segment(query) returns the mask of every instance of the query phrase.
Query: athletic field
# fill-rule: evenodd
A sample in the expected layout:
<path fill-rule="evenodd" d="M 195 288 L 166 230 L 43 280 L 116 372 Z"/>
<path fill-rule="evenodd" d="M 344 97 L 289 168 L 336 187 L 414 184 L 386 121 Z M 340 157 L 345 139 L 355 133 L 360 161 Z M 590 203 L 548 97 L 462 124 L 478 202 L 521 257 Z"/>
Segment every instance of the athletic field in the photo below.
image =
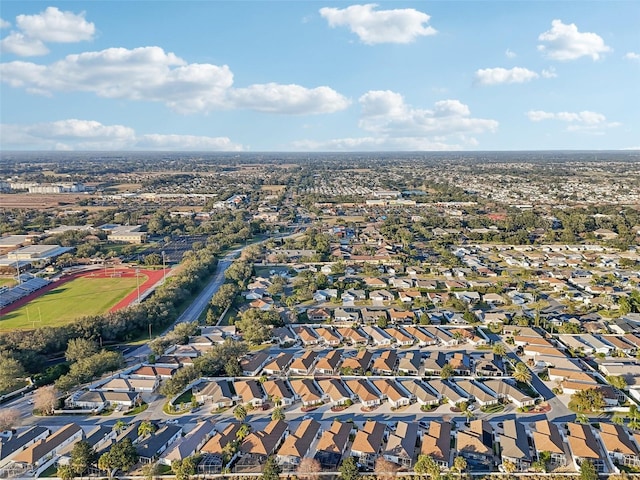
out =
<path fill-rule="evenodd" d="M 108 311 L 121 304 L 124 299 L 132 295 L 137 298 L 137 287 L 138 283 L 146 289 L 147 276 L 141 272 L 137 280 L 134 273 L 127 272 L 119 276 L 89 275 L 79 276 L 68 281 L 59 282 L 51 289 L 40 294 L 36 291 L 36 296 L 25 304 L 0 316 L 0 331 L 37 328 L 43 326 L 60 326 L 82 316 L 101 314 Z"/>

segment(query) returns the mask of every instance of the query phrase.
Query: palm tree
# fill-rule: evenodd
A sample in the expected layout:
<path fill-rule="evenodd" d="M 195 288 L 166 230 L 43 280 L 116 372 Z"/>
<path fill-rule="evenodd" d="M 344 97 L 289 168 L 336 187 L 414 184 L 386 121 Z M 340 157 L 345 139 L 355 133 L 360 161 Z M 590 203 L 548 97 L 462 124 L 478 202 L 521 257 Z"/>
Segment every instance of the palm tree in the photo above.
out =
<path fill-rule="evenodd" d="M 469 425 L 471 420 L 472 419 L 476 416 L 475 415 L 472 411 L 467 408 L 467 409 L 463 411 L 463 414 L 466 418 L 466 424 Z"/>
<path fill-rule="evenodd" d="M 241 441 L 248 436 L 251 430 L 251 427 L 247 424 L 242 424 L 239 429 L 236 433 L 236 437 L 238 441 Z"/>
<path fill-rule="evenodd" d="M 153 480 L 154 477 L 158 474 L 159 470 L 159 464 L 157 463 L 148 463 L 150 464 L 145 464 L 142 469 L 142 475 L 144 476 L 145 480 Z"/>
<path fill-rule="evenodd" d="M 62 480 L 72 480 L 75 476 L 73 471 L 70 465 L 62 465 L 58 466 L 56 475 Z"/>
<path fill-rule="evenodd" d="M 584 424 L 588 424 L 589 422 L 589 420 L 586 415 L 582 414 L 577 414 L 576 417 L 576 423 Z"/>
<path fill-rule="evenodd" d="M 221 452 L 229 458 L 231 458 L 237 452 L 239 440 L 228 442 L 223 448 Z"/>
<path fill-rule="evenodd" d="M 493 346 L 492 350 L 495 355 L 501 357 L 505 355 L 506 353 L 506 349 L 504 344 L 502 343 L 495 343 Z"/>
<path fill-rule="evenodd" d="M 628 425 L 629 428 L 636 430 L 640 430 L 640 419 L 636 418 L 632 418 L 629 422 Z"/>
<path fill-rule="evenodd" d="M 110 457 L 108 453 L 103 453 L 99 458 L 97 464 L 99 470 L 107 472 L 109 478 L 112 478 L 111 463 Z"/>
<path fill-rule="evenodd" d="M 149 436 L 155 432 L 156 428 L 149 420 L 145 420 L 139 425 L 138 430 L 138 435 L 142 437 L 146 437 Z"/>
<path fill-rule="evenodd" d="M 118 434 L 121 433 L 127 426 L 127 422 L 126 424 L 123 420 L 119 420 L 113 425 L 112 429 L 118 433 Z"/>
<path fill-rule="evenodd" d="M 465 458 L 461 456 L 457 456 L 454 460 L 452 468 L 459 474 L 467 469 L 467 462 Z"/>
<path fill-rule="evenodd" d="M 505 472 L 510 474 L 515 472 L 517 468 L 517 466 L 513 462 L 508 460 L 504 460 L 502 464 L 505 471 Z"/>
<path fill-rule="evenodd" d="M 284 412 L 282 408 L 280 407 L 276 407 L 273 411 L 271 416 L 272 420 L 285 420 L 286 417 Z"/>
<path fill-rule="evenodd" d="M 247 411 L 245 407 L 243 405 L 239 405 L 234 408 L 233 413 L 234 417 L 238 420 L 243 422 L 247 415 Z"/>
<path fill-rule="evenodd" d="M 520 362 L 516 364 L 515 369 L 513 373 L 513 378 L 518 382 L 524 383 L 528 383 L 531 379 L 531 373 L 527 366 L 524 363 Z"/>

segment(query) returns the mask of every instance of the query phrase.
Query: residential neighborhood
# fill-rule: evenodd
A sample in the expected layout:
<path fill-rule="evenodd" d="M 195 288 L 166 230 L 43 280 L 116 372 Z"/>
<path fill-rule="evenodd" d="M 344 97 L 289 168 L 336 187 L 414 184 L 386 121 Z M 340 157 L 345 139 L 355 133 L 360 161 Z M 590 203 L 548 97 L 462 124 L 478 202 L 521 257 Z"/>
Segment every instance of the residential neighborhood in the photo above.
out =
<path fill-rule="evenodd" d="M 0 326 L 24 313 L 27 319 L 0 339 L 0 350 L 10 361 L 0 372 L 17 369 L 9 389 L 2 389 L 2 411 L 11 411 L 0 434 L 0 478 L 60 477 L 77 464 L 82 449 L 92 454 L 77 476 L 220 475 L 265 476 L 272 471 L 300 477 L 306 469 L 335 477 L 352 467 L 362 476 L 451 474 L 488 475 L 580 474 L 591 469 L 605 476 L 640 473 L 640 288 L 639 223 L 635 208 L 590 210 L 571 197 L 571 210 L 554 208 L 555 189 L 535 197 L 542 184 L 534 181 L 526 190 L 507 179 L 491 192 L 480 189 L 483 167 L 472 175 L 463 168 L 456 179 L 434 168 L 430 172 L 457 189 L 451 192 L 435 181 L 410 188 L 402 168 L 388 166 L 389 187 L 363 159 L 361 174 L 351 176 L 340 170 L 322 176 L 277 165 L 229 168 L 228 176 L 252 186 L 265 174 L 275 182 L 290 177 L 291 184 L 232 189 L 214 202 L 184 191 L 178 202 L 163 183 L 154 196 L 91 193 L 91 201 L 115 207 L 137 199 L 173 206 L 170 213 L 159 215 L 154 203 L 140 219 L 127 209 L 91 223 L 85 213 L 37 235 L 17 233 L 1 237 L 0 263 L 8 282 L 2 286 Z M 44 301 L 61 294 L 75 281 L 109 280 L 111 290 L 128 280 L 127 301 L 71 320 L 59 331 Z M 223 187 L 222 174 L 213 172 L 202 185 Z M 190 198 L 208 204 L 191 213 Z M 96 299 L 68 302 L 72 311 Z M 95 242 L 95 251 L 88 251 L 81 242 Z M 625 189 L 619 199 L 634 200 Z"/>

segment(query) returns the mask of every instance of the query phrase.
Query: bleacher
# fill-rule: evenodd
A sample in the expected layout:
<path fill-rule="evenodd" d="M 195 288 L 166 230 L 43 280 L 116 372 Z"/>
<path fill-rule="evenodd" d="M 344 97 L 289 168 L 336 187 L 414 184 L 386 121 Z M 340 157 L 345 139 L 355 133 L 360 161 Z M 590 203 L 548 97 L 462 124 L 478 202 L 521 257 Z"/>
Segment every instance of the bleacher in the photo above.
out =
<path fill-rule="evenodd" d="M 49 280 L 37 277 L 34 277 L 18 285 L 4 291 L 0 295 L 0 308 L 5 307 L 33 293 L 51 283 Z"/>

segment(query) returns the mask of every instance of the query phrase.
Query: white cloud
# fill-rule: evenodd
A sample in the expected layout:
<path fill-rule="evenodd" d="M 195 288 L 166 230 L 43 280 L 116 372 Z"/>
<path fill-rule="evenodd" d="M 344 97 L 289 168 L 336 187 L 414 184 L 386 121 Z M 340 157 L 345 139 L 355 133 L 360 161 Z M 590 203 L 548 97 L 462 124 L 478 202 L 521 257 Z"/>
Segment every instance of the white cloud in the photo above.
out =
<path fill-rule="evenodd" d="M 559 112 L 533 111 L 533 110 L 526 113 L 531 121 L 553 120 L 557 120 L 565 122 L 575 122 L 587 124 L 598 124 L 603 122 L 607 119 L 605 116 L 596 112 L 589 111 L 575 112 Z"/>
<path fill-rule="evenodd" d="M 165 52 L 161 47 L 142 47 L 134 49 L 112 48 L 100 51 L 69 55 L 60 61 L 47 65 L 16 61 L 0 64 L 0 78 L 13 87 L 25 88 L 32 93 L 49 94 L 59 91 L 68 92 L 91 92 L 101 97 L 159 102 L 163 103 L 175 111 L 185 114 L 223 109 L 245 108 L 274 113 L 295 114 L 329 113 L 345 109 L 349 104 L 349 100 L 331 88 L 324 86 L 310 89 L 299 85 L 258 84 L 243 88 L 233 88 L 233 74 L 227 65 L 188 63 L 174 54 Z"/>
<path fill-rule="evenodd" d="M 610 47 L 605 44 L 603 38 L 594 33 L 588 32 L 579 32 L 576 24 L 565 24 L 560 20 L 556 19 L 552 21 L 552 28 L 549 30 L 540 34 L 538 40 L 545 43 L 538 46 L 538 49 L 549 58 L 561 61 L 574 60 L 586 56 L 590 57 L 594 60 L 598 60 L 602 54 L 612 51 Z"/>
<path fill-rule="evenodd" d="M 20 56 L 35 56 L 48 54 L 49 50 L 44 43 L 71 43 L 92 40 L 95 33 L 95 25 L 85 20 L 85 13 L 76 14 L 68 11 L 61 11 L 55 7 L 49 7 L 44 11 L 35 15 L 17 15 L 16 20 L 16 25 L 19 31 L 13 31 L 0 41 L 0 49 L 4 52 L 10 53 Z M 2 19 L 0 25 L 3 29 L 11 25 Z"/>
<path fill-rule="evenodd" d="M 367 131 L 395 136 L 439 135 L 472 134 L 496 131 L 499 123 L 491 119 L 471 118 L 468 106 L 457 100 L 445 100 L 436 102 L 433 110 L 417 109 L 406 104 L 400 94 L 390 91 L 369 91 L 360 97 L 359 101 L 362 107 L 362 116 L 359 123 L 360 127 Z"/>
<path fill-rule="evenodd" d="M 1 18 L 0 19 L 0 29 L 10 28 L 11 27 L 11 23 Z"/>
<path fill-rule="evenodd" d="M 95 24 L 85 21 L 85 13 L 76 14 L 68 11 L 63 12 L 55 7 L 48 7 L 45 11 L 35 15 L 18 15 L 16 18 L 16 25 L 29 37 L 40 40 L 44 42 L 57 43 L 70 43 L 91 40 L 95 32 Z"/>
<path fill-rule="evenodd" d="M 549 120 L 553 120 L 568 123 L 567 131 L 572 132 L 582 132 L 600 135 L 604 134 L 605 129 L 620 127 L 622 124 L 618 122 L 607 122 L 605 115 L 592 111 L 570 112 L 548 112 L 540 110 L 533 110 L 526 113 L 529 119 L 534 122 L 539 122 Z"/>
<path fill-rule="evenodd" d="M 556 78 L 557 76 L 557 74 L 554 67 L 550 67 L 547 69 L 543 69 L 541 73 L 542 77 L 545 78 Z"/>
<path fill-rule="evenodd" d="M 370 91 L 361 96 L 359 100 L 362 109 L 359 127 L 369 133 L 365 136 L 339 138 L 322 141 L 312 140 L 302 140 L 292 143 L 293 148 L 301 150 L 334 151 L 375 151 L 388 150 L 417 151 L 450 150 L 463 150 L 476 147 L 479 143 L 472 135 L 496 131 L 499 122 L 487 119 L 473 118 L 468 106 L 455 99 L 442 100 L 435 103 L 433 109 L 418 109 L 406 104 L 400 93 L 388 91 Z"/>
<path fill-rule="evenodd" d="M 270 83 L 253 85 L 247 88 L 234 89 L 229 92 L 229 97 L 235 108 L 246 108 L 264 112 L 275 113 L 299 114 L 312 113 L 331 113 L 347 108 L 350 102 L 334 90 L 326 86 L 309 89 L 295 84 L 285 85 Z"/>
<path fill-rule="evenodd" d="M 627 52 L 624 56 L 625 59 L 635 61 L 640 61 L 640 54 L 635 52 Z"/>
<path fill-rule="evenodd" d="M 139 149 L 162 150 L 191 150 L 214 151 L 240 151 L 244 150 L 243 146 L 232 142 L 228 137 L 214 137 L 186 135 L 174 135 L 151 134 L 140 136 L 134 147 Z"/>
<path fill-rule="evenodd" d="M 475 79 L 478 84 L 486 86 L 502 84 L 525 83 L 530 81 L 539 77 L 539 76 L 536 72 L 520 67 L 516 67 L 509 69 L 498 67 L 494 68 L 480 69 L 475 72 Z"/>
<path fill-rule="evenodd" d="M 517 54 L 511 50 L 509 49 L 508 48 L 505 52 L 505 56 L 508 58 L 512 59 L 517 57 Z"/>
<path fill-rule="evenodd" d="M 304 140 L 293 142 L 292 147 L 295 149 L 305 151 L 442 151 L 463 150 L 471 145 L 476 145 L 471 138 L 467 145 L 446 143 L 440 142 L 414 137 L 400 137 L 396 138 L 390 137 L 346 137 L 348 138 L 333 139 L 325 141 Z"/>
<path fill-rule="evenodd" d="M 361 42 L 370 45 L 385 43 L 393 43 L 404 44 L 414 42 L 418 37 L 433 35 L 437 33 L 435 29 L 428 25 L 430 18 L 427 14 L 411 8 L 386 10 L 376 10 L 378 4 L 365 4 L 363 5 L 353 5 L 343 9 L 328 7 L 319 9 L 320 15 L 328 21 L 329 26 L 333 28 L 343 26 L 347 27 L 358 36 Z"/>
<path fill-rule="evenodd" d="M 26 36 L 22 33 L 18 32 L 12 32 L 0 41 L 0 51 L 24 57 L 46 55 L 49 51 L 48 49 L 42 41 Z"/>
<path fill-rule="evenodd" d="M 96 121 L 73 119 L 28 125 L 6 124 L 1 125 L 0 136 L 1 142 L 5 148 L 21 148 L 55 150 L 120 150 L 124 149 L 145 150 L 191 150 L 214 151 L 240 151 L 244 149 L 242 145 L 234 143 L 227 137 L 218 137 L 183 135 L 151 134 L 137 135 L 132 128 L 120 125 L 104 125 Z"/>

